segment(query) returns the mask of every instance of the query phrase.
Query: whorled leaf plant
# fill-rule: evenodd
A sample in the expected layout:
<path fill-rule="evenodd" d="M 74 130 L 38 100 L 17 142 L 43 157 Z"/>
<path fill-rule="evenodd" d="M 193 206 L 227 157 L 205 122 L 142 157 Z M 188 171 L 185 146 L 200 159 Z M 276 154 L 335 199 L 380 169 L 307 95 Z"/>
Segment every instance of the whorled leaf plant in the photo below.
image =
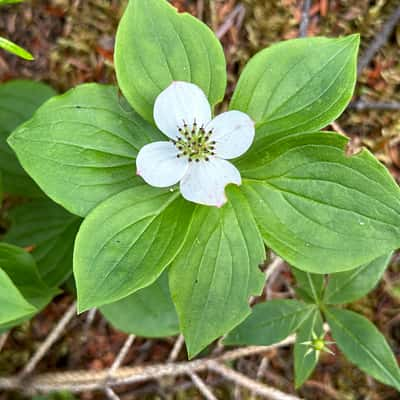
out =
<path fill-rule="evenodd" d="M 366 318 L 354 312 L 337 306 L 360 299 L 373 289 L 378 283 L 389 263 L 392 254 L 386 254 L 353 270 L 328 275 L 314 274 L 291 268 L 297 282 L 297 289 L 300 299 L 272 300 L 255 306 L 251 315 L 228 334 L 224 340 L 226 345 L 271 345 L 284 339 L 291 334 L 297 334 L 294 349 L 294 370 L 296 387 L 300 387 L 310 376 L 318 363 L 321 353 L 326 352 L 333 354 L 333 343 L 352 362 L 365 372 L 383 383 L 391 386 L 400 391 L 400 369 L 389 343 L 373 324 Z M 325 340 L 324 321 L 334 341 Z"/>
<path fill-rule="evenodd" d="M 164 0 L 130 0 L 117 32 L 115 56 L 117 79 L 123 98 L 116 87 L 93 84 L 82 85 L 46 102 L 31 119 L 16 130 L 8 141 L 25 169 L 48 196 L 71 212 L 85 218 L 75 242 L 74 269 L 80 311 L 117 302 L 154 283 L 165 270 L 168 275 L 170 291 L 191 358 L 212 341 L 235 327 L 249 315 L 248 297 L 260 294 L 265 280 L 258 266 L 265 257 L 265 244 L 300 270 L 321 274 L 351 270 L 400 247 L 400 190 L 386 169 L 366 150 L 352 156 L 345 155 L 347 139 L 333 132 L 320 131 L 341 114 L 351 99 L 356 81 L 356 63 L 360 36 L 354 35 L 337 39 L 319 38 L 289 40 L 265 49 L 251 59 L 241 75 L 227 113 L 213 116 L 214 106 L 224 98 L 227 77 L 223 49 L 211 30 L 192 16 L 179 13 Z M 297 328 L 304 319 L 313 321 L 308 307 L 290 328 Z"/>

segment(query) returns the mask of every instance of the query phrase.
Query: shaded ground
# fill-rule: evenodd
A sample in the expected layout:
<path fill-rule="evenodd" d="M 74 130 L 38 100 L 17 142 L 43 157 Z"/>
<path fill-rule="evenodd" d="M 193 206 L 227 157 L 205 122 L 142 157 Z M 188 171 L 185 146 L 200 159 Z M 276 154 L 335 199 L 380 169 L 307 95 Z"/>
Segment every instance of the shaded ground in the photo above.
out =
<path fill-rule="evenodd" d="M 62 92 L 80 83 L 94 81 L 109 83 L 115 82 L 112 58 L 115 30 L 127 0 L 34 0 L 26 4 L 2 8 L 0 12 L 0 34 L 9 37 L 33 52 L 37 61 L 30 63 L 22 61 L 15 57 L 0 53 L 0 81 L 22 77 L 44 80 Z M 229 78 L 228 96 L 232 92 L 239 73 L 251 55 L 272 43 L 297 36 L 301 14 L 301 3 L 295 0 L 196 0 L 172 0 L 180 10 L 187 10 L 205 21 L 215 30 L 227 27 L 222 39 L 228 60 Z M 40 365 L 40 370 L 72 369 L 83 368 L 97 370 L 111 365 L 126 336 L 113 330 L 98 316 L 82 336 L 87 317 L 81 316 L 69 326 L 67 336 L 54 347 L 52 351 Z M 308 34 L 334 36 L 357 32 L 362 34 L 362 51 L 366 48 L 399 1 L 337 0 L 313 0 Z M 297 393 L 308 399 L 349 399 L 392 400 L 400 398 L 394 391 L 369 379 L 341 357 L 324 356 L 312 379 Z M 335 126 L 351 136 L 354 148 L 367 145 L 400 181 L 400 112 L 375 110 L 362 112 L 348 109 Z M 359 78 L 356 95 L 372 101 L 400 101 L 400 26 Z M 397 257 L 379 287 L 365 299 L 351 306 L 371 319 L 386 336 L 400 359 L 400 298 L 394 293 L 393 285 L 400 282 L 400 257 Z M 44 339 L 55 322 L 63 313 L 72 300 L 66 295 L 60 297 L 31 323 L 13 331 L 4 351 L 0 355 L 0 375 L 10 374 L 22 367 L 38 343 Z M 287 392 L 293 391 L 292 358 L 290 349 L 281 349 L 271 356 L 268 370 L 261 380 Z M 174 341 L 137 340 L 127 357 L 127 363 L 160 362 L 166 359 Z M 235 368 L 254 377 L 261 361 L 258 356 L 239 361 Z M 284 291 L 292 279 L 285 270 L 275 281 L 272 290 L 278 295 Z M 216 394 L 223 398 L 249 398 L 248 394 L 242 392 L 242 397 L 233 397 L 233 389 L 225 385 Z M 227 23 L 232 12 L 239 4 L 243 4 L 247 12 L 239 14 L 232 24 Z M 201 398 L 195 390 L 177 393 L 170 398 Z M 139 398 L 169 398 L 165 395 L 143 395 Z M 164 392 L 168 392 L 172 382 L 164 382 Z M 0 400 L 19 398 L 0 394 Z M 82 399 L 92 399 L 94 395 L 86 394 Z M 182 351 L 181 360 L 186 357 Z"/>

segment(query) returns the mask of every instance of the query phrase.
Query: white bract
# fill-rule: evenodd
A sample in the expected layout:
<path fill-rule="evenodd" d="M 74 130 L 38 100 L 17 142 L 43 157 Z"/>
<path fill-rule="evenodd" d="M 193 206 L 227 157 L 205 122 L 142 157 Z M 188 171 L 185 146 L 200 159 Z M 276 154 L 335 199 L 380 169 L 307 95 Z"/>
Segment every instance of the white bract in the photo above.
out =
<path fill-rule="evenodd" d="M 224 189 L 230 183 L 241 185 L 241 176 L 236 167 L 226 160 L 235 158 L 246 152 L 252 144 L 255 133 L 254 123 L 247 114 L 237 111 L 230 111 L 219 115 L 213 119 L 210 105 L 204 92 L 197 86 L 191 83 L 183 82 L 174 82 L 157 97 L 154 108 L 154 119 L 157 126 L 171 141 L 156 142 L 145 145 L 140 151 L 136 160 L 137 172 L 149 185 L 157 187 L 168 187 L 180 182 L 180 190 L 183 197 L 190 201 L 204 205 L 220 207 L 227 202 Z"/>

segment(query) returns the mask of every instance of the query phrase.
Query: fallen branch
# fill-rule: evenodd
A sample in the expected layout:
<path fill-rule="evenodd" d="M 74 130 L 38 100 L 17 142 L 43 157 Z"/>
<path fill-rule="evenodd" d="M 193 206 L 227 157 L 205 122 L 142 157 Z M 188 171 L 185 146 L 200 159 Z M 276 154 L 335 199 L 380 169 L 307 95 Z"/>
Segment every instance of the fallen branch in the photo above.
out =
<path fill-rule="evenodd" d="M 295 338 L 293 335 L 275 345 L 267 346 L 253 346 L 232 350 L 214 358 L 207 358 L 185 362 L 160 364 L 146 366 L 128 367 L 119 368 L 110 375 L 108 369 L 101 371 L 94 372 L 88 371 L 81 371 L 39 374 L 28 379 L 21 380 L 19 376 L 15 376 L 6 378 L 0 378 L 0 390 L 17 390 L 28 395 L 66 390 L 76 393 L 91 390 L 104 390 L 104 382 L 107 381 L 107 386 L 111 388 L 122 385 L 148 381 L 165 377 L 171 377 L 190 374 L 208 370 L 215 370 L 215 363 L 221 363 L 235 360 L 242 357 L 265 353 L 273 349 L 289 345 L 294 343 Z M 268 386 L 257 383 L 257 393 L 260 394 L 259 389 L 262 387 L 269 389 Z M 287 399 L 286 394 L 278 391 L 281 395 L 280 399 Z"/>

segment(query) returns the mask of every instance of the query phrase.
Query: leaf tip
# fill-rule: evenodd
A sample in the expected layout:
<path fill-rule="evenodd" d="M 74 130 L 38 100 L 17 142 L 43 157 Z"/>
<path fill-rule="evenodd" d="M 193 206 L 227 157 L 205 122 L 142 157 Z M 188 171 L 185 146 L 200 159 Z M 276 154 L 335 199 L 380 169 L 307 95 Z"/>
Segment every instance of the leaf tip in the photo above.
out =
<path fill-rule="evenodd" d="M 79 315 L 85 312 L 90 310 L 90 309 L 94 307 L 93 304 L 86 302 L 78 297 L 80 296 L 78 294 L 77 309 L 77 314 Z"/>
<path fill-rule="evenodd" d="M 345 37 L 346 41 L 347 41 L 353 45 L 354 49 L 358 49 L 360 45 L 361 37 L 360 33 L 354 33 L 356 34 L 352 34 Z"/>

